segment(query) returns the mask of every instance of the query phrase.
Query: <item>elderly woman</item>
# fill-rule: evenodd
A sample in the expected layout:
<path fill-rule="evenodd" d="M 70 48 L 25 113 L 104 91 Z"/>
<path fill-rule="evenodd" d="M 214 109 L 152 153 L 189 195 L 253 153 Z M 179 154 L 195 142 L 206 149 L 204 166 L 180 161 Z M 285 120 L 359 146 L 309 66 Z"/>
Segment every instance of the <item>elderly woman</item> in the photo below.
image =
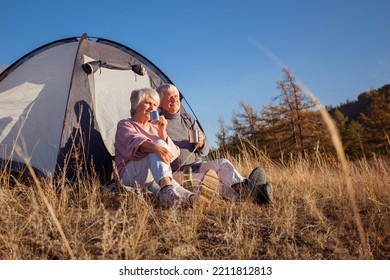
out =
<path fill-rule="evenodd" d="M 131 104 L 131 118 L 119 121 L 115 139 L 115 162 L 117 167 L 119 178 L 122 184 L 131 188 L 138 187 L 157 195 L 163 207 L 167 207 L 184 204 L 188 202 L 193 202 L 195 194 L 181 187 L 173 178 L 172 171 L 170 164 L 179 156 L 180 151 L 167 134 L 166 130 L 167 126 L 167 122 L 164 116 L 160 116 L 159 120 L 150 123 L 150 113 L 157 110 L 160 102 L 159 95 L 154 89 L 148 88 L 138 90 L 134 90 L 131 94 L 130 100 Z"/>

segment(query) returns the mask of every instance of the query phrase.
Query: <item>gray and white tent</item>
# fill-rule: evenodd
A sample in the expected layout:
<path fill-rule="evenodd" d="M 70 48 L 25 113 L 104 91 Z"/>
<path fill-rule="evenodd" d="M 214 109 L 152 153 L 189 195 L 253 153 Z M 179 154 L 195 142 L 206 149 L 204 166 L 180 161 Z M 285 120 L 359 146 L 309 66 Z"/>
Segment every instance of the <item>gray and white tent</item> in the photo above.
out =
<path fill-rule="evenodd" d="M 87 171 L 95 170 L 102 180 L 108 180 L 112 172 L 112 161 L 114 154 L 114 140 L 117 122 L 130 116 L 130 102 L 129 97 L 132 90 L 147 87 L 156 88 L 163 84 L 172 82 L 159 68 L 139 53 L 121 44 L 101 38 L 89 38 L 85 33 L 83 36 L 59 40 L 40 47 L 24 56 L 6 69 L 0 75 L 0 162 L 3 167 L 21 171 L 29 162 L 34 169 L 41 173 L 56 176 L 65 172 L 68 178 L 72 178 L 78 168 Z"/>

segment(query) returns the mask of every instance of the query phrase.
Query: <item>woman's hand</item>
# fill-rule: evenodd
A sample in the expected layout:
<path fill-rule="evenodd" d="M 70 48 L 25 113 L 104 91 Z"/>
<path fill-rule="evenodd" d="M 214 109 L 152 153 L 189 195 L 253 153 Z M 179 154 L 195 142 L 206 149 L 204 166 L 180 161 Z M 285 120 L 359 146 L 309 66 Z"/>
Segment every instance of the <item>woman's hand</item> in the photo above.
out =
<path fill-rule="evenodd" d="M 174 157 L 171 151 L 165 147 L 161 145 L 154 143 L 151 141 L 144 141 L 141 145 L 139 150 L 143 153 L 147 154 L 152 153 L 156 154 L 164 163 L 169 164 L 173 161 Z"/>
<path fill-rule="evenodd" d="M 161 115 L 158 122 L 156 122 L 153 124 L 157 126 L 158 134 L 161 139 L 165 141 L 167 141 L 168 136 L 166 130 L 168 123 L 168 122 L 165 118 L 165 117 Z"/>
<path fill-rule="evenodd" d="M 154 149 L 156 154 L 164 163 L 169 164 L 172 162 L 173 156 L 171 152 L 166 148 L 160 145 L 156 144 Z"/>

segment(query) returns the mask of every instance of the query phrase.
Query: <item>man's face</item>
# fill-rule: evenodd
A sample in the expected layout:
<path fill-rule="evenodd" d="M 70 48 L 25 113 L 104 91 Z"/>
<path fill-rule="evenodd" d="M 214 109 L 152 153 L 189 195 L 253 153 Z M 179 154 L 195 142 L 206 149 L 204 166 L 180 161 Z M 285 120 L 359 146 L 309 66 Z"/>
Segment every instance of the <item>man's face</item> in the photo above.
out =
<path fill-rule="evenodd" d="M 180 101 L 180 97 L 178 91 L 174 90 L 167 90 L 169 91 L 165 91 L 163 97 L 160 102 L 160 107 L 164 110 L 172 114 L 173 114 L 177 113 L 180 109 L 180 105 L 181 105 Z"/>

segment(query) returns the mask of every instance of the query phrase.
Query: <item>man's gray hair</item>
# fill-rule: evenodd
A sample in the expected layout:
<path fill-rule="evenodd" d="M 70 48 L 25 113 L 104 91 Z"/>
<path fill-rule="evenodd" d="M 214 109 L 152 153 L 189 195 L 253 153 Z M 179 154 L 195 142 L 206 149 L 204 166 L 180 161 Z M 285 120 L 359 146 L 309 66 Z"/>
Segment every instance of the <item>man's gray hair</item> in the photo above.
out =
<path fill-rule="evenodd" d="M 165 92 L 168 91 L 173 90 L 179 92 L 177 88 L 175 88 L 177 87 L 171 84 L 165 84 L 161 86 L 157 89 L 157 91 L 160 97 L 160 101 L 163 97 Z"/>
<path fill-rule="evenodd" d="M 133 90 L 131 93 L 130 100 L 131 106 L 131 110 L 130 112 L 132 117 L 134 116 L 135 112 L 135 110 L 139 105 L 141 103 L 148 97 L 151 97 L 156 103 L 157 107 L 159 106 L 160 102 L 159 93 L 158 95 L 157 91 L 151 88 L 141 88 L 143 89 Z"/>

